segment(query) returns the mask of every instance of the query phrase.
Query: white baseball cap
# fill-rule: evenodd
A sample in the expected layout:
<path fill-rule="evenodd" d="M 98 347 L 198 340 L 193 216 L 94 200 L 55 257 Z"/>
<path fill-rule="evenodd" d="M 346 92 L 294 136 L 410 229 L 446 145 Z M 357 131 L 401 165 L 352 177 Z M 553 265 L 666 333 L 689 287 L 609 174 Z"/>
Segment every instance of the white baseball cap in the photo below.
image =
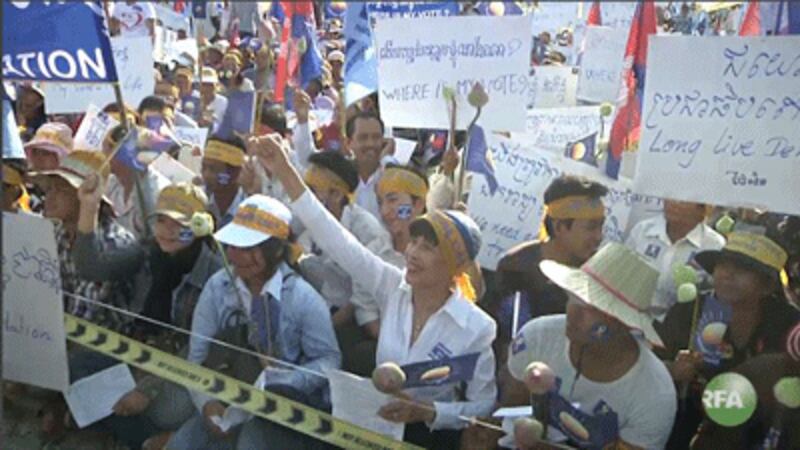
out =
<path fill-rule="evenodd" d="M 289 237 L 292 216 L 290 210 L 280 201 L 271 197 L 260 194 L 256 194 L 247 198 L 239 205 L 231 223 L 223 227 L 215 234 L 215 238 L 221 243 L 235 247 L 244 248 L 256 246 L 273 237 L 285 240 Z"/>

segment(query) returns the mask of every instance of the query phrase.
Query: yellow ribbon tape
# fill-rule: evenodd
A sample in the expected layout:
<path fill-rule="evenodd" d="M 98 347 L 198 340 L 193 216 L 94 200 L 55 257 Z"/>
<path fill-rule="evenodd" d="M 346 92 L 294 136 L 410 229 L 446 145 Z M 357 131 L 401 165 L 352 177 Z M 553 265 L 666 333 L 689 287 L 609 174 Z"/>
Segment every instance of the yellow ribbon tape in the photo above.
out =
<path fill-rule="evenodd" d="M 67 339 L 192 390 L 201 392 L 253 414 L 314 438 L 343 448 L 368 450 L 421 449 L 414 445 L 393 440 L 382 435 L 335 418 L 331 415 L 273 393 L 258 389 L 249 384 L 201 366 L 68 314 L 64 314 Z"/>

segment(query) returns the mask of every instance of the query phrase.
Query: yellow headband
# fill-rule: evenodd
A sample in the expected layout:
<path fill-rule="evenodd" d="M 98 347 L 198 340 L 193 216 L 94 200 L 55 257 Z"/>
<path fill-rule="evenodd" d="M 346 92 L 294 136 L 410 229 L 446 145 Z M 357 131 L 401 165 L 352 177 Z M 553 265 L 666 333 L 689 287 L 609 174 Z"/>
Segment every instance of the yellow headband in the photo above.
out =
<path fill-rule="evenodd" d="M 7 184 L 13 185 L 20 186 L 24 184 L 22 173 L 7 164 L 3 164 L 3 182 Z"/>
<path fill-rule="evenodd" d="M 288 224 L 276 216 L 251 205 L 244 205 L 239 207 L 233 219 L 233 223 L 255 231 L 285 240 L 289 238 L 290 229 Z"/>
<path fill-rule="evenodd" d="M 340 177 L 331 170 L 311 164 L 305 174 L 304 179 L 307 184 L 316 191 L 320 191 L 335 190 L 340 192 L 349 199 L 347 200 L 352 203 L 354 193 L 350 191 L 348 184 Z"/>
<path fill-rule="evenodd" d="M 471 260 L 465 243 L 456 225 L 450 217 L 440 211 L 434 211 L 423 216 L 422 219 L 426 220 L 433 228 L 447 265 L 448 273 L 452 276 L 457 276 L 466 269 Z"/>
<path fill-rule="evenodd" d="M 732 232 L 729 236 L 724 249 L 746 255 L 751 258 L 780 272 L 783 270 L 788 258 L 787 252 L 776 243 L 765 236 L 752 233 L 740 232 Z"/>
<path fill-rule="evenodd" d="M 387 193 L 392 192 L 406 193 L 419 198 L 425 199 L 428 191 L 428 187 L 422 179 L 411 171 L 398 168 L 388 168 L 383 173 L 377 185 L 377 192 L 380 197 Z"/>
<path fill-rule="evenodd" d="M 584 196 L 569 196 L 553 201 L 545 206 L 545 215 L 553 219 L 602 219 L 605 215 L 605 207 L 600 199 Z"/>
<path fill-rule="evenodd" d="M 205 150 L 204 157 L 220 161 L 235 167 L 243 167 L 245 160 L 245 155 L 243 150 L 235 146 L 221 141 L 212 140 L 208 142 Z"/>

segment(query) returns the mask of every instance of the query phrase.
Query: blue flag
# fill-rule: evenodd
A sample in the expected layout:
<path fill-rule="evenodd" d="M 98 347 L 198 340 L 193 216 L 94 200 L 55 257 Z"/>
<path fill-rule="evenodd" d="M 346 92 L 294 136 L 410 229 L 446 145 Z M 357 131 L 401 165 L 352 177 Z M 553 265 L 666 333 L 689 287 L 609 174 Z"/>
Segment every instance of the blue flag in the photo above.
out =
<path fill-rule="evenodd" d="M 301 86 L 306 87 L 310 81 L 319 78 L 322 74 L 322 57 L 317 44 L 316 29 L 313 18 L 302 14 L 296 11 L 292 16 L 292 38 L 305 40 L 306 48 L 301 57 L 299 65 L 300 79 Z"/>
<path fill-rule="evenodd" d="M 346 40 L 346 50 L 344 74 L 344 85 L 345 105 L 349 106 L 360 99 L 369 95 L 377 90 L 378 85 L 376 52 L 373 46 L 372 32 L 367 11 L 367 3 L 351 3 L 347 9 L 344 24 L 344 36 Z"/>
<path fill-rule="evenodd" d="M 86 2 L 6 2 L 3 11 L 3 77 L 7 80 L 38 80 L 72 82 L 112 82 L 118 80 L 108 33 L 103 21 L 104 15 L 99 1 Z"/>
<path fill-rule="evenodd" d="M 596 145 L 597 133 L 593 133 L 575 142 L 568 143 L 566 147 L 564 155 L 568 158 L 588 164 L 595 167 L 598 167 L 597 156 L 595 151 Z"/>
<path fill-rule="evenodd" d="M 8 99 L 2 99 L 3 109 L 3 119 L 2 158 L 14 158 L 25 159 L 25 154 L 23 150 L 23 146 L 15 118 L 13 109 Z"/>
<path fill-rule="evenodd" d="M 491 160 L 491 156 L 486 141 L 484 130 L 479 125 L 473 125 L 469 131 L 469 138 L 466 157 L 466 170 L 484 175 L 491 194 L 494 194 L 498 187 L 498 183 L 494 171 L 494 166 Z"/>
<path fill-rule="evenodd" d="M 133 126 L 128 133 L 119 144 L 119 149 L 114 158 L 133 169 L 142 172 L 147 170 L 146 166 L 162 153 L 180 146 L 178 140 L 169 132 L 164 134 L 148 129 Z"/>
<path fill-rule="evenodd" d="M 218 130 L 216 134 L 223 139 L 228 139 L 237 134 L 243 135 L 252 132 L 254 126 L 256 107 L 256 91 L 234 91 L 228 97 L 228 105 Z"/>
<path fill-rule="evenodd" d="M 206 0 L 192 0 L 192 13 L 193 17 L 200 19 L 205 19 L 207 16 L 207 5 Z"/>
<path fill-rule="evenodd" d="M 448 357 L 404 365 L 400 368 L 406 373 L 406 381 L 403 387 L 404 389 L 416 387 L 434 386 L 465 381 L 470 381 L 473 377 L 479 354 L 477 352 L 450 358 Z M 442 376 L 435 376 L 437 372 Z M 435 372 L 436 369 L 442 369 Z"/>

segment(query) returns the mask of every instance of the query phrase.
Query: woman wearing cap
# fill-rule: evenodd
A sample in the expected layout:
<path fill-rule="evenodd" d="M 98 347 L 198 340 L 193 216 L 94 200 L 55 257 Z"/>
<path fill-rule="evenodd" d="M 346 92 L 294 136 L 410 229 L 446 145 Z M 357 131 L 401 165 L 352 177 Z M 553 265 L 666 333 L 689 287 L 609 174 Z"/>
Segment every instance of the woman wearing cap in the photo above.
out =
<path fill-rule="evenodd" d="M 87 279 L 100 282 L 129 279 L 134 280 L 134 311 L 152 319 L 173 325 L 188 331 L 196 304 L 206 280 L 222 267 L 221 257 L 214 252 L 212 243 L 206 238 L 194 236 L 189 225 L 194 214 L 207 212 L 207 198 L 199 187 L 186 183 L 170 185 L 160 192 L 152 215 L 155 219 L 153 239 L 118 248 L 101 251 L 98 241 L 96 218 L 104 187 L 96 175 L 85 182 L 79 190 L 80 212 L 74 253 L 77 271 Z M 150 436 L 164 430 L 175 430 L 192 415 L 193 409 L 187 389 L 153 376 L 143 376 L 138 380 L 136 388 L 121 398 L 114 407 L 115 415 L 104 422 L 120 439 L 137 449 Z M 142 320 L 135 325 L 132 336 L 173 354 L 185 354 L 188 338 L 184 335 Z M 116 360 L 110 359 L 96 363 L 116 364 Z"/>
<path fill-rule="evenodd" d="M 732 368 L 757 355 L 768 352 L 779 352 L 784 348 L 786 336 L 790 328 L 800 320 L 800 312 L 786 300 L 780 277 L 788 258 L 785 248 L 774 239 L 775 235 L 761 226 L 738 224 L 736 229 L 728 235 L 726 243 L 722 250 L 704 251 L 694 256 L 697 263 L 712 276 L 713 289 L 696 299 L 699 314 L 695 330 L 689 330 L 693 322 L 694 302 L 675 304 L 662 324 L 655 324 L 665 344 L 665 350 L 658 355 L 668 363 L 673 379 L 679 383 L 690 383 L 689 397 L 683 406 L 672 433 L 670 448 L 687 448 L 702 418 L 700 399 L 704 381 Z M 686 350 L 692 331 L 695 351 Z"/>
<path fill-rule="evenodd" d="M 296 272 L 295 262 L 299 253 L 289 227 L 292 216 L 287 207 L 274 198 L 256 194 L 245 199 L 237 210 L 232 222 L 218 231 L 214 237 L 224 245 L 235 276 L 233 282 L 226 271 L 221 271 L 211 277 L 205 285 L 194 313 L 188 361 L 208 365 L 215 369 L 223 364 L 215 363 L 214 349 L 208 341 L 196 336 L 218 336 L 232 329 L 246 341 L 239 344 L 271 359 L 251 358 L 255 364 L 243 362 L 235 376 L 245 382 L 253 382 L 258 387 L 318 408 L 323 407 L 327 386 L 321 372 L 340 367 L 341 357 L 325 300 Z M 269 448 L 316 448 L 313 439 L 261 418 L 255 418 L 224 432 L 214 420 L 226 415 L 226 406 L 201 392 L 191 392 L 197 412 L 173 437 L 166 447 L 174 449 L 222 449 L 234 447 L 230 434 L 237 434 L 236 449 Z M 224 353 L 232 357 L 240 354 L 224 348 Z M 288 366 L 281 365 L 278 360 L 288 362 Z"/>
<path fill-rule="evenodd" d="M 361 244 L 334 219 L 312 194 L 289 161 L 281 138 L 275 134 L 251 139 L 250 144 L 268 170 L 278 175 L 292 201 L 292 209 L 324 252 L 378 300 L 383 319 L 378 342 L 377 363 L 392 362 L 403 364 L 479 352 L 479 356 L 473 379 L 466 383 L 466 390 L 460 396 L 453 384 L 407 391 L 414 402 L 393 401 L 381 408 L 380 415 L 387 420 L 406 423 L 405 439 L 428 448 L 458 448 L 461 429 L 469 423 L 460 418 L 488 415 L 495 401 L 494 359 L 491 344 L 495 336 L 495 323 L 469 299 L 475 297 L 464 271 L 471 265 L 480 245 L 480 232 L 476 224 L 464 214 L 453 211 L 430 213 L 414 221 L 411 226 L 411 239 L 405 251 L 406 269 L 400 269 L 380 259 Z"/>

